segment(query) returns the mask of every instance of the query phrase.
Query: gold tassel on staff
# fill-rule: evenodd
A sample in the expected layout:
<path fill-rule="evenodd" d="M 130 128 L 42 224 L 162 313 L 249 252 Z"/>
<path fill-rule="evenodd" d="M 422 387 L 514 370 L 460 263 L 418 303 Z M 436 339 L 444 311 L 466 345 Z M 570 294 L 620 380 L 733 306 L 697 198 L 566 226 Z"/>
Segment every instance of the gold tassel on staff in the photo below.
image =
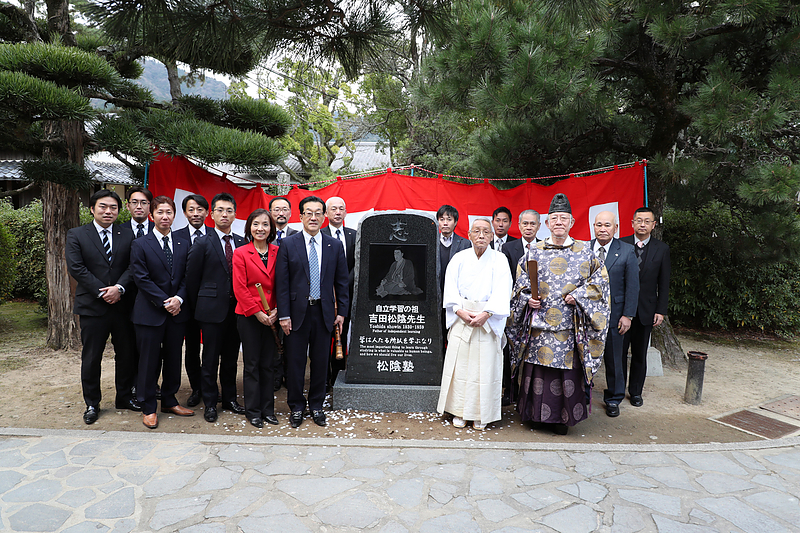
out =
<path fill-rule="evenodd" d="M 255 286 L 258 292 L 261 299 L 262 304 L 267 314 L 271 313 L 271 310 L 267 302 L 267 299 L 261 284 L 256 282 Z M 270 327 L 272 330 L 276 343 L 279 355 L 283 355 L 284 351 L 283 346 L 281 342 L 279 337 L 278 332 L 274 324 L 270 325 Z"/>
<path fill-rule="evenodd" d="M 340 360 L 344 359 L 343 348 L 341 338 L 341 333 L 338 325 L 335 329 L 335 343 L 336 359 Z M 337 302 L 335 288 L 334 291 L 334 296 L 335 316 L 339 315 L 338 314 L 338 306 Z"/>

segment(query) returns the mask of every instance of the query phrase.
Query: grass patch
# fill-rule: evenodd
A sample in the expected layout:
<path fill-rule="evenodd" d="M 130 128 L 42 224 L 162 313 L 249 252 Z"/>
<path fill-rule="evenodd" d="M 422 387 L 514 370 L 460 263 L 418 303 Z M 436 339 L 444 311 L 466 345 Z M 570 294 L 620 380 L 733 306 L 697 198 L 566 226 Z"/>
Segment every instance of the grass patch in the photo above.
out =
<path fill-rule="evenodd" d="M 26 358 L 22 357 L 14 356 L 8 356 L 10 357 L 0 358 L 0 373 L 11 371 L 21 368 L 29 364 L 29 362 Z"/>
<path fill-rule="evenodd" d="M 43 346 L 46 341 L 47 329 L 47 316 L 40 311 L 38 303 L 31 301 L 13 301 L 0 305 L 0 356 L 7 355 L 4 360 L 13 359 L 20 351 Z M 5 371 L 9 363 L 0 362 Z"/>

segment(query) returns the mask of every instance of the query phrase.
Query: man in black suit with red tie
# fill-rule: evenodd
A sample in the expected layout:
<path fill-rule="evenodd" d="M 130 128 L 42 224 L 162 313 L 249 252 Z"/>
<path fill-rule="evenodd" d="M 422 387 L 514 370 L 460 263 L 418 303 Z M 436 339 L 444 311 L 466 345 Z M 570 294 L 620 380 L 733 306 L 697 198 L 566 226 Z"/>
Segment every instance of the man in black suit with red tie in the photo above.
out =
<path fill-rule="evenodd" d="M 326 417 L 323 410 L 331 336 L 334 327 L 341 329 L 349 304 L 347 261 L 341 242 L 320 232 L 326 209 L 322 198 L 310 196 L 303 199 L 299 204 L 304 230 L 283 240 L 276 261 L 276 291 L 279 320 L 286 339 L 287 367 L 287 401 L 291 410 L 290 423 L 295 428 L 302 424 L 306 402 L 316 425 L 326 426 Z M 310 359 L 311 378 L 307 402 L 303 392 L 307 352 Z M 338 315 L 334 310 L 334 297 L 338 307 Z"/>
<path fill-rule="evenodd" d="M 624 338 L 623 349 L 623 356 L 627 362 L 628 347 L 630 346 L 631 358 L 628 390 L 631 405 L 638 407 L 643 404 L 642 392 L 647 370 L 647 352 L 652 328 L 661 324 L 668 312 L 668 302 L 670 271 L 670 251 L 668 245 L 650 235 L 656 224 L 654 211 L 646 206 L 636 210 L 632 223 L 634 235 L 621 238 L 624 243 L 633 244 L 639 268 L 639 292 L 637 314 L 631 322 L 631 326 Z"/>
<path fill-rule="evenodd" d="M 200 353 L 201 343 L 200 324 L 193 318 L 193 310 L 189 309 L 190 317 L 186 324 L 185 343 L 185 368 L 192 391 L 187 401 L 189 407 L 197 406 L 201 400 L 202 378 Z M 182 209 L 188 222 L 187 226 L 174 232 L 175 236 L 189 243 L 190 248 L 198 238 L 204 237 L 211 228 L 204 225 L 209 212 L 209 203 L 202 195 L 194 194 L 185 197 L 182 202 Z"/>
<path fill-rule="evenodd" d="M 114 225 L 122 205 L 120 197 L 113 191 L 102 189 L 92 195 L 89 202 L 94 220 L 88 224 L 69 230 L 66 241 L 66 260 L 69 273 L 77 281 L 73 312 L 80 316 L 81 338 L 83 347 L 81 357 L 81 380 L 84 399 L 87 407 L 83 417 L 85 424 L 93 424 L 99 416 L 101 396 L 100 380 L 102 356 L 109 334 L 115 347 L 115 366 L 116 408 L 138 411 L 142 409 L 132 396 L 134 374 L 133 345 L 134 341 L 130 324 L 131 300 L 125 295 L 133 286 L 129 265 L 131 243 L 134 237 L 127 227 Z"/>
<path fill-rule="evenodd" d="M 234 249 L 245 244 L 244 238 L 232 232 L 231 227 L 236 215 L 236 201 L 229 193 L 219 193 L 212 199 L 211 207 L 215 228 L 192 244 L 187 262 L 186 280 L 189 299 L 195 318 L 201 325 L 203 340 L 202 381 L 202 396 L 205 407 L 204 416 L 205 420 L 212 423 L 217 420 L 217 402 L 221 398 L 222 408 L 243 415 L 246 409 L 237 402 L 236 385 L 237 365 L 240 341 L 236 321 L 235 309 L 236 303 L 232 287 L 232 262 Z M 218 374 L 221 391 L 217 384 Z"/>
<path fill-rule="evenodd" d="M 356 230 L 344 227 L 344 223 L 347 212 L 345 201 L 341 197 L 335 196 L 326 200 L 326 214 L 329 224 L 320 231 L 340 241 L 344 247 L 348 271 L 348 289 L 350 297 L 350 307 L 352 307 L 352 298 L 354 286 L 354 279 Z M 336 346 L 332 343 L 329 365 L 328 378 L 328 387 L 333 386 L 339 372 L 345 368 L 345 359 L 336 360 Z M 347 339 L 350 322 L 351 309 L 349 307 L 341 332 L 342 352 L 346 356 L 348 350 Z"/>
<path fill-rule="evenodd" d="M 137 395 L 142 408 L 144 426 L 154 430 L 158 425 L 156 387 L 163 367 L 163 379 L 161 389 L 161 411 L 179 416 L 193 416 L 194 412 L 179 405 L 175 396 L 180 386 L 181 362 L 181 351 L 188 314 L 182 307 L 187 297 L 185 279 L 186 261 L 189 249 L 189 242 L 171 233 L 171 226 L 175 216 L 175 205 L 172 199 L 165 196 L 158 196 L 151 202 L 151 212 L 155 225 L 154 231 L 134 241 L 131 251 L 131 269 L 138 291 L 132 314 L 140 356 L 137 389 Z"/>

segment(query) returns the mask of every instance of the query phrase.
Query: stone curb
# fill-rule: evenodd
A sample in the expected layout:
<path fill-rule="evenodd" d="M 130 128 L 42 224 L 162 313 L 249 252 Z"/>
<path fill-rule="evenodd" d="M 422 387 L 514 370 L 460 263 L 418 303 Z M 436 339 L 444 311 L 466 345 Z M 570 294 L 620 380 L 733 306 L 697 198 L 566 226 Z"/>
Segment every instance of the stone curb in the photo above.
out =
<path fill-rule="evenodd" d="M 528 451 L 553 451 L 554 442 L 540 443 L 516 442 L 473 442 L 422 440 L 380 439 L 339 439 L 317 438 L 259 437 L 165 433 L 128 432 L 96 430 L 60 430 L 29 428 L 0 428 L 0 436 L 35 437 L 65 437 L 89 439 L 160 441 L 176 441 L 207 444 L 230 443 L 264 445 L 392 448 L 517 450 Z M 781 448 L 800 445 L 800 436 L 779 439 L 732 443 L 664 444 L 654 444 L 562 443 L 558 445 L 558 451 L 631 452 L 699 452 L 761 450 Z"/>

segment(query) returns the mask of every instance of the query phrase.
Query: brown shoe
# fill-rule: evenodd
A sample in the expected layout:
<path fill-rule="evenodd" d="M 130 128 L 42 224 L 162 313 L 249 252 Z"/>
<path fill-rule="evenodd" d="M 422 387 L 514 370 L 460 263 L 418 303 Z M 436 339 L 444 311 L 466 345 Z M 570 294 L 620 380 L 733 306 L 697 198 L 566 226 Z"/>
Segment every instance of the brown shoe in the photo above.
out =
<path fill-rule="evenodd" d="M 177 405 L 170 407 L 163 407 L 162 405 L 161 412 L 164 413 L 170 413 L 174 414 L 178 416 L 192 416 L 196 413 L 193 410 Z"/>
<path fill-rule="evenodd" d="M 152 429 L 156 429 L 158 426 L 158 418 L 157 413 L 153 413 L 149 414 L 143 414 L 143 423 L 147 428 Z"/>

